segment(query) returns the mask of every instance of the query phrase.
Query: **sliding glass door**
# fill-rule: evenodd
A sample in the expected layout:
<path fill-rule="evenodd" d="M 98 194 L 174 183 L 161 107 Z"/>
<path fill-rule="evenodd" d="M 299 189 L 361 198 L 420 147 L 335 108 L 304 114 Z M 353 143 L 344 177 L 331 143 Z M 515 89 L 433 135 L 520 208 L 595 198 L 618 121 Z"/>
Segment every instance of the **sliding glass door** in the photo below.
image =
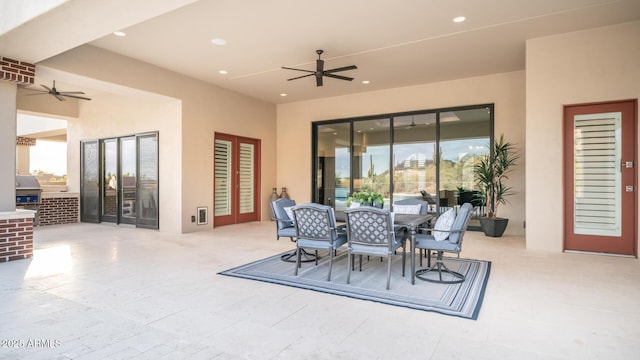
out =
<path fill-rule="evenodd" d="M 118 173 L 118 143 L 117 139 L 105 139 L 100 141 L 102 154 L 101 158 L 102 164 L 102 177 L 103 181 L 102 190 L 102 206 L 101 221 L 117 223 L 118 221 L 119 205 L 120 203 L 118 199 Z"/>
<path fill-rule="evenodd" d="M 440 133 L 439 140 L 440 158 L 439 165 L 439 203 L 441 212 L 460 205 L 468 201 L 476 208 L 469 225 L 472 229 L 480 226 L 478 218 L 483 213 L 484 205 L 478 196 L 473 170 L 475 164 L 479 158 L 488 154 L 490 148 L 491 134 L 490 107 L 446 111 L 439 114 Z"/>
<path fill-rule="evenodd" d="M 418 194 L 429 202 L 431 212 L 435 210 L 438 190 L 436 175 L 437 160 L 436 133 L 436 114 L 432 113 L 400 116 L 394 118 L 393 167 L 393 180 L 394 186 L 393 197 L 394 201 L 410 198 L 417 198 Z"/>
<path fill-rule="evenodd" d="M 464 202 L 472 202 L 480 215 L 483 204 L 478 200 L 472 167 L 479 157 L 488 154 L 492 131 L 493 115 L 493 104 L 483 105 L 431 110 L 364 118 L 334 120 L 314 123 L 313 132 L 314 171 L 313 197 L 315 202 L 333 206 L 339 217 L 346 206 L 345 202 L 351 193 L 367 188 L 383 194 L 386 209 L 395 201 L 410 198 L 427 200 L 431 212 L 440 213 L 451 208 L 455 209 Z M 475 218 L 470 225 L 472 229 L 479 224 Z"/>
<path fill-rule="evenodd" d="M 382 118 L 380 119 L 354 122 L 353 129 L 352 175 L 353 192 L 364 190 L 373 190 L 383 195 L 386 206 L 388 209 L 390 198 L 391 188 L 390 157 L 391 145 L 390 132 L 390 118 Z"/>
<path fill-rule="evenodd" d="M 350 144 L 351 124 L 348 122 L 332 123 L 322 125 L 318 125 L 315 129 L 317 135 L 314 144 L 316 151 L 316 155 L 314 173 L 315 173 L 314 202 L 333 206 L 337 213 L 342 213 L 346 207 L 347 196 L 351 191 L 351 177 Z"/>
<path fill-rule="evenodd" d="M 159 228 L 159 210 L 158 206 L 159 190 L 159 179 L 158 160 L 159 156 L 158 149 L 158 134 L 156 133 L 137 135 L 137 174 L 138 174 L 136 191 L 137 205 L 138 210 L 136 213 L 136 226 L 155 229 Z"/>
<path fill-rule="evenodd" d="M 158 136 L 156 132 L 115 138 L 81 141 L 81 222 L 107 222 L 129 224 L 137 226 L 157 229 L 159 225 L 158 208 Z"/>

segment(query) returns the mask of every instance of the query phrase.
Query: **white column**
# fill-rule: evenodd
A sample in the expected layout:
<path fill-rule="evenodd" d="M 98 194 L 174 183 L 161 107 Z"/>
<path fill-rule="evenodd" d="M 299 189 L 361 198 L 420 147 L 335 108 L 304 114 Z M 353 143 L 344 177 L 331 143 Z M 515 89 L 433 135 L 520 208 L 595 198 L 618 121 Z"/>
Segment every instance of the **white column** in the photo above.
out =
<path fill-rule="evenodd" d="M 29 175 L 30 173 L 29 168 L 30 170 L 30 146 L 26 145 L 16 145 L 16 167 L 18 175 Z"/>
<path fill-rule="evenodd" d="M 17 90 L 17 86 L 15 83 L 0 80 L 0 212 L 7 211 L 16 211 L 15 202 L 16 147 L 16 124 L 17 110 L 16 106 Z"/>

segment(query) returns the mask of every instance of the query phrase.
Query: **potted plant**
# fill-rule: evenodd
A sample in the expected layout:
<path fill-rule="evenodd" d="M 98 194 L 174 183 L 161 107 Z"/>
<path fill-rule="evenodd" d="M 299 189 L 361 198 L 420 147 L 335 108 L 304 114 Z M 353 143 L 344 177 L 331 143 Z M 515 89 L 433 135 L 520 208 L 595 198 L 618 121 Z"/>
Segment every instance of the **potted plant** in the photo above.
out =
<path fill-rule="evenodd" d="M 382 209 L 384 202 L 384 197 L 379 193 L 367 187 L 365 187 L 359 191 L 355 192 L 348 197 L 346 203 L 348 207 L 354 202 L 358 203 L 365 206 L 374 206 Z"/>
<path fill-rule="evenodd" d="M 498 237 L 502 236 L 508 224 L 508 219 L 498 217 L 498 209 L 500 205 L 507 203 L 507 196 L 513 194 L 511 187 L 506 185 L 506 180 L 508 180 L 508 174 L 519 159 L 514 144 L 505 141 L 502 134 L 499 139 L 494 139 L 494 143 L 489 155 L 482 157 L 474 166 L 474 174 L 479 193 L 478 195 L 485 205 L 485 215 L 479 219 L 483 231 L 487 236 Z"/>

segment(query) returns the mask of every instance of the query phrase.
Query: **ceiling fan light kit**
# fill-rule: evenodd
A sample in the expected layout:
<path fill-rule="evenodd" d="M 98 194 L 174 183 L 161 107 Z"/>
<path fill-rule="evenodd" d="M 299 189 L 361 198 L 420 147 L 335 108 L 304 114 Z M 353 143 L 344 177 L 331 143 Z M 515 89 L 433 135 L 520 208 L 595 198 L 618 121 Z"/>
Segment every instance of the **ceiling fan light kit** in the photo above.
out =
<path fill-rule="evenodd" d="M 292 70 L 305 72 L 309 74 L 300 76 L 287 79 L 289 81 L 307 77 L 311 76 L 315 76 L 316 80 L 316 86 L 319 87 L 323 86 L 323 77 L 327 77 L 332 78 L 349 81 L 351 82 L 354 78 L 335 74 L 337 72 L 339 72 L 358 69 L 356 65 L 352 65 L 343 67 L 326 70 L 324 70 L 324 60 L 321 59 L 321 55 L 323 54 L 323 50 L 316 50 L 318 57 L 316 61 L 316 71 L 311 70 L 301 69 L 286 67 L 282 67 L 282 69 Z"/>
<path fill-rule="evenodd" d="M 34 94 L 27 94 L 30 95 L 41 95 L 46 94 L 50 95 L 54 97 L 60 101 L 65 101 L 65 97 L 78 99 L 85 100 L 92 100 L 88 97 L 78 96 L 86 93 L 79 91 L 67 91 L 61 92 L 56 89 L 55 80 L 53 80 L 53 85 L 51 88 L 45 85 L 39 85 L 47 91 L 43 91 L 34 89 L 26 89 L 38 92 Z"/>

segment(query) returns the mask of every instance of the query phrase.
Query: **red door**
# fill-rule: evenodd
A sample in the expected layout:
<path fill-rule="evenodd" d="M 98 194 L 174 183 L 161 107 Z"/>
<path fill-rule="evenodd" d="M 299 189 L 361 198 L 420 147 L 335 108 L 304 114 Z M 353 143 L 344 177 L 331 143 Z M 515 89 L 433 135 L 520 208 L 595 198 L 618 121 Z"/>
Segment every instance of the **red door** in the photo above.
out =
<path fill-rule="evenodd" d="M 637 139 L 637 100 L 564 106 L 564 180 L 565 184 L 564 197 L 564 246 L 566 250 L 572 250 L 632 255 L 637 256 Z"/>
<path fill-rule="evenodd" d="M 260 163 L 260 140 L 220 133 L 216 133 L 214 149 L 214 226 L 233 224 L 244 222 L 257 221 L 260 217 L 259 195 Z"/>

